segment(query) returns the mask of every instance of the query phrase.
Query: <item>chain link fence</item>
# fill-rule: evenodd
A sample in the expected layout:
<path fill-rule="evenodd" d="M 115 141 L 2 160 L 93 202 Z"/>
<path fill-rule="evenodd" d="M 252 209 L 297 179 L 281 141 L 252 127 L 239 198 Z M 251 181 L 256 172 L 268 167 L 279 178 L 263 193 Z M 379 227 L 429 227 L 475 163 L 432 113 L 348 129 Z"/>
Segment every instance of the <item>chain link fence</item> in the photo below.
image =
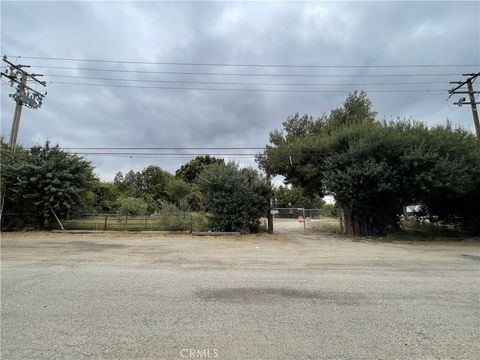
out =
<path fill-rule="evenodd" d="M 320 208 L 315 209 L 299 208 L 274 208 L 272 210 L 274 229 L 275 232 L 293 231 L 313 231 L 315 230 L 331 232 L 339 232 L 339 220 L 331 216 L 331 210 Z"/>

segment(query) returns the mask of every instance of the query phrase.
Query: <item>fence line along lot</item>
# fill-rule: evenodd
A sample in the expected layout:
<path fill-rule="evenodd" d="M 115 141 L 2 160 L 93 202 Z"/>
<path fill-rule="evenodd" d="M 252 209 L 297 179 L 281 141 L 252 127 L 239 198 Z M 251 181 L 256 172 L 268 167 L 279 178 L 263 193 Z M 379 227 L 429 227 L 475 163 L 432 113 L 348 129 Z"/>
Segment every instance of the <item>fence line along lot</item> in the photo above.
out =
<path fill-rule="evenodd" d="M 158 217 L 146 215 L 132 216 L 124 216 L 113 214 L 88 214 L 71 219 L 62 220 L 65 229 L 74 230 L 92 230 L 107 231 L 111 230 L 118 231 L 125 231 L 172 230 L 186 230 L 193 229 L 197 230 L 198 226 L 190 216 L 184 216 L 180 217 L 176 216 L 166 217 Z"/>
<path fill-rule="evenodd" d="M 450 358 L 473 359 L 478 355 L 479 325 L 479 243 L 475 241 L 438 242 L 405 242 L 383 243 L 364 240 L 356 241 L 324 234 L 298 231 L 296 222 L 286 222 L 276 235 L 252 235 L 230 238 L 194 238 L 187 235 L 166 236 L 133 234 L 74 235 L 43 233 L 2 233 L 2 317 L 1 352 L 4 359 L 98 359 L 181 359 L 181 349 L 217 349 L 220 359 L 263 358 L 352 358 Z"/>

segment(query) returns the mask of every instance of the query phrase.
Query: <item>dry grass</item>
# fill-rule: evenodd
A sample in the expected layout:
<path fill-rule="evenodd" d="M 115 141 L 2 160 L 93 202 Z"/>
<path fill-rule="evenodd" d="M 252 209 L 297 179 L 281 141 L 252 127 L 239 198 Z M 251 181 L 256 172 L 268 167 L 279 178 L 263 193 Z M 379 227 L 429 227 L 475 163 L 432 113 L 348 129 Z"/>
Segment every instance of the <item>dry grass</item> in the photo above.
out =
<path fill-rule="evenodd" d="M 339 219 L 335 218 L 325 217 L 323 217 L 319 219 L 313 219 L 309 221 L 307 221 L 306 226 L 307 229 L 311 229 L 317 231 L 336 234 L 340 233 L 340 228 Z"/>

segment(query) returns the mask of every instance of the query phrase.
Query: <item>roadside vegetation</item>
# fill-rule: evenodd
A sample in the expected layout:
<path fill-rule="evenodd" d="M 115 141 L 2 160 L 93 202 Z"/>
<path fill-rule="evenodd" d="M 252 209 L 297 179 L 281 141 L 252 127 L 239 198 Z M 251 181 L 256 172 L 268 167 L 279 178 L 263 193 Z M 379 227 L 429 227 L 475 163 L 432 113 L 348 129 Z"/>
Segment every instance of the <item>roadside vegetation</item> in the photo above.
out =
<path fill-rule="evenodd" d="M 2 140 L 1 168 L 2 192 L 5 199 L 2 229 L 51 229 L 58 226 L 57 216 L 69 229 L 128 230 L 240 231 L 244 233 L 261 231 L 261 218 L 266 218 L 270 208 L 323 209 L 317 215 L 323 219 L 315 224 L 325 231 L 352 235 L 423 234 L 427 228 L 439 236 L 457 234 L 480 235 L 480 148 L 478 140 L 465 130 L 447 125 L 428 127 L 423 123 L 403 120 L 383 121 L 377 119 L 371 103 L 364 92 L 348 95 L 343 106 L 320 117 L 296 114 L 287 118 L 282 129 L 272 131 L 265 151 L 256 157 L 260 169 L 270 176 L 283 175 L 287 184 L 273 189 L 267 176 L 251 168 L 240 168 L 237 164 L 208 156 L 200 156 L 182 165 L 174 175 L 153 164 L 140 171 L 118 172 L 112 182 L 103 182 L 95 176 L 92 164 L 83 158 L 48 144 L 27 148 L 17 147 L 15 155 L 11 156 Z M 421 207 L 421 220 L 401 221 L 406 205 Z M 326 194 L 335 197 L 336 205 L 327 205 L 323 199 Z"/>
<path fill-rule="evenodd" d="M 176 231 L 228 231 L 255 232 L 260 231 L 260 218 L 267 214 L 272 189 L 265 177 L 253 169 L 241 169 L 235 164 L 207 156 L 200 156 L 181 166 L 175 176 L 153 165 L 137 172 L 117 173 L 113 182 L 102 182 L 94 174 L 92 165 L 84 159 L 48 144 L 27 149 L 18 146 L 13 158 L 2 142 L 2 185 L 6 191 L 2 230 L 50 229 L 59 227 L 57 216 L 66 229 L 87 230 L 153 230 Z"/>
<path fill-rule="evenodd" d="M 330 114 L 315 118 L 311 116 L 295 114 L 283 122 L 283 129 L 270 132 L 270 142 L 263 154 L 259 155 L 257 160 L 263 170 L 272 175 L 283 175 L 288 183 L 301 188 L 311 196 L 333 195 L 336 200 L 342 233 L 349 235 L 382 235 L 389 233 L 401 232 L 400 219 L 406 205 L 421 205 L 429 222 L 451 227 L 461 232 L 473 235 L 480 233 L 480 145 L 474 135 L 460 128 L 453 128 L 448 124 L 429 128 L 423 123 L 402 120 L 392 121 L 378 121 L 370 103 L 364 92 L 350 94 L 341 108 L 332 110 Z"/>

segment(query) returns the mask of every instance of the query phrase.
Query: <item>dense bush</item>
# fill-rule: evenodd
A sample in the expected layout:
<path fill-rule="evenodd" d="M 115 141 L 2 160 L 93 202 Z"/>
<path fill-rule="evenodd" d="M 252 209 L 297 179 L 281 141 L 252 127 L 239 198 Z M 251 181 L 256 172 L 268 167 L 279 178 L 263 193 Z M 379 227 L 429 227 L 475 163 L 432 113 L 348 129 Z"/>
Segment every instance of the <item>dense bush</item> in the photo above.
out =
<path fill-rule="evenodd" d="M 191 231 L 189 230 L 198 231 L 204 231 L 209 229 L 209 217 L 204 213 L 194 212 L 183 210 L 171 203 L 165 201 L 161 203 L 161 207 L 152 215 L 161 229 L 167 231 Z"/>
<path fill-rule="evenodd" d="M 124 197 L 120 197 L 117 201 L 117 211 L 118 215 L 131 216 L 139 215 L 143 215 L 147 214 L 148 204 L 143 199 L 131 196 Z"/>
<path fill-rule="evenodd" d="M 163 230 L 170 231 L 190 230 L 191 223 L 190 214 L 187 212 L 180 209 L 175 205 L 165 201 L 161 203 L 160 209 L 156 211 L 153 215 L 153 217 L 158 219 L 158 222 Z"/>
<path fill-rule="evenodd" d="M 13 157 L 2 142 L 1 163 L 1 172 L 2 194 L 5 194 L 4 213 L 8 214 L 14 213 L 18 216 L 2 216 L 3 229 L 28 227 L 41 228 L 50 228 L 55 224 L 54 212 L 59 218 L 64 218 L 75 212 L 91 208 L 94 196 L 92 190 L 94 180 L 93 169 L 89 162 L 77 156 L 61 150 L 57 146 L 51 147 L 48 142 L 43 146 L 35 146 L 28 150 L 18 147 Z"/>
<path fill-rule="evenodd" d="M 253 231 L 258 228 L 259 221 L 261 217 L 266 215 L 269 207 L 269 198 L 271 194 L 271 187 L 268 181 L 257 172 L 250 168 L 241 169 L 234 163 L 212 165 L 199 176 L 198 181 L 200 189 L 204 195 L 206 208 L 213 216 L 212 223 L 213 229 L 217 231 L 240 231 L 244 232 Z"/>

